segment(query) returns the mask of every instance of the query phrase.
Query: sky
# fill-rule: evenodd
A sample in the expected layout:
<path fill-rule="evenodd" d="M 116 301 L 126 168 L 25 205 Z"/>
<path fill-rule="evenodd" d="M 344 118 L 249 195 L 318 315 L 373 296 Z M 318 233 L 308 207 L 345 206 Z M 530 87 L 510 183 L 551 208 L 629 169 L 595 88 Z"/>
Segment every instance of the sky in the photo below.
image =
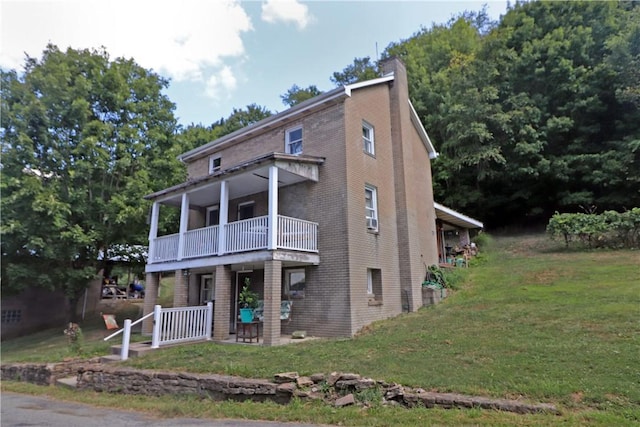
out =
<path fill-rule="evenodd" d="M 329 77 L 353 63 L 354 58 L 370 57 L 374 61 L 390 43 L 407 39 L 422 28 L 444 23 L 464 10 L 479 11 L 485 3 L 489 16 L 496 20 L 506 12 L 508 0 L 464 1 L 326 1 L 273 0 L 257 1 L 186 0 L 0 0 L 0 68 L 22 71 L 26 54 L 39 59 L 47 43 L 53 43 L 63 50 L 105 47 L 112 60 L 118 57 L 132 58 L 140 65 L 170 79 L 170 87 L 164 92 L 176 106 L 175 115 L 182 125 L 197 124 L 208 125 L 254 103 L 275 113 L 287 109 L 280 97 L 295 84 L 303 88 L 314 85 L 322 91 L 334 89 Z"/>

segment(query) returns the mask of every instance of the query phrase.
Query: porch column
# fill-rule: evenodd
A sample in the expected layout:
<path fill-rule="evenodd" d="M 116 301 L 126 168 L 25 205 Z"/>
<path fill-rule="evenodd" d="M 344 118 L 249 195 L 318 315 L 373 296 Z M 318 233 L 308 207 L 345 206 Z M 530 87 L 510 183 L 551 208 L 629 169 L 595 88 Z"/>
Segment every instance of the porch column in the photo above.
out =
<path fill-rule="evenodd" d="M 215 303 L 214 310 L 213 341 L 223 341 L 229 339 L 231 302 L 232 289 L 231 276 L 232 276 L 230 266 L 226 265 L 221 265 L 216 267 L 215 272 Z"/>
<path fill-rule="evenodd" d="M 268 210 L 269 208 L 268 217 L 268 241 L 267 250 L 273 250 L 277 249 L 278 223 L 278 168 L 274 165 L 269 167 L 269 193 Z"/>
<path fill-rule="evenodd" d="M 264 311 L 263 334 L 263 341 L 265 346 L 273 346 L 280 344 L 281 326 L 280 314 L 281 298 L 282 274 L 282 265 L 281 261 L 270 260 L 272 261 L 265 261 L 264 276 Z"/>
<path fill-rule="evenodd" d="M 179 262 L 182 258 L 184 249 L 185 239 L 185 234 L 188 228 L 189 210 L 189 195 L 183 192 L 182 198 L 180 224 L 177 259 Z"/>
<path fill-rule="evenodd" d="M 145 281 L 145 294 L 143 308 L 143 316 L 144 316 L 154 311 L 155 304 L 156 306 L 159 289 L 159 273 L 147 273 Z M 151 335 L 153 328 L 153 317 L 151 316 L 143 321 L 142 326 L 142 335 Z"/>
<path fill-rule="evenodd" d="M 228 220 L 229 191 L 228 185 L 228 181 L 224 180 L 221 182 L 220 193 L 219 218 L 218 239 L 218 255 L 223 255 L 226 251 L 226 227 Z"/>
<path fill-rule="evenodd" d="M 148 257 L 147 264 L 152 264 L 155 256 L 154 254 L 155 244 L 155 240 L 157 239 L 159 216 L 159 203 L 155 200 L 152 205 L 150 226 L 149 237 L 149 242 Z"/>
<path fill-rule="evenodd" d="M 175 271 L 175 283 L 174 292 L 173 307 L 184 307 L 188 306 L 188 295 L 189 281 L 190 277 L 188 269 L 183 270 L 179 269 Z"/>

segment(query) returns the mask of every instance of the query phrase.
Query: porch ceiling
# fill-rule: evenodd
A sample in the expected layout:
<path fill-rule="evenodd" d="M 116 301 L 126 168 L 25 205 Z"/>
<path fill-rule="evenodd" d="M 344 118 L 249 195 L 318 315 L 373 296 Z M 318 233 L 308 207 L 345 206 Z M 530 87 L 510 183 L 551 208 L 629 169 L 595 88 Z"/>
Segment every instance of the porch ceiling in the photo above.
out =
<path fill-rule="evenodd" d="M 318 164 L 322 163 L 323 159 L 319 158 L 297 160 L 289 158 L 293 156 L 279 156 L 267 162 L 251 162 L 217 174 L 190 181 L 148 196 L 147 198 L 156 200 L 166 205 L 180 206 L 183 192 L 189 193 L 189 206 L 204 207 L 210 206 L 220 200 L 221 182 L 224 180 L 228 182 L 229 198 L 232 199 L 262 192 L 268 191 L 269 173 L 269 167 L 275 164 L 278 168 L 278 186 L 283 187 L 307 180 L 317 181 L 318 173 Z M 290 166 L 297 163 L 298 167 Z"/>

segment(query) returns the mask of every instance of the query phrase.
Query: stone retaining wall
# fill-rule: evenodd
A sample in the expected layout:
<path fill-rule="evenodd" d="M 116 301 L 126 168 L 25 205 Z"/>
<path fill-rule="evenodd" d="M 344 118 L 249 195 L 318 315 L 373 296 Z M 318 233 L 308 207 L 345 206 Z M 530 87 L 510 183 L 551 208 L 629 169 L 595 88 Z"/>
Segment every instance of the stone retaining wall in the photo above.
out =
<path fill-rule="evenodd" d="M 532 404 L 516 400 L 494 399 L 449 393 L 435 393 L 362 377 L 356 374 L 346 373 L 317 374 L 306 377 L 293 372 L 277 374 L 272 381 L 213 374 L 195 374 L 133 369 L 94 363 L 78 364 L 44 364 L 2 365 L 2 380 L 24 381 L 42 385 L 49 385 L 68 374 L 77 375 L 77 389 L 104 392 L 158 396 L 166 394 L 190 394 L 217 400 L 247 400 L 262 401 L 269 400 L 284 404 L 294 398 L 323 400 L 335 406 L 343 406 L 360 402 L 362 391 L 375 389 L 376 393 L 366 394 L 380 396 L 381 402 L 367 402 L 400 405 L 407 407 L 480 408 L 506 411 L 524 414 L 547 412 L 559 414 L 555 406 L 547 404 Z"/>

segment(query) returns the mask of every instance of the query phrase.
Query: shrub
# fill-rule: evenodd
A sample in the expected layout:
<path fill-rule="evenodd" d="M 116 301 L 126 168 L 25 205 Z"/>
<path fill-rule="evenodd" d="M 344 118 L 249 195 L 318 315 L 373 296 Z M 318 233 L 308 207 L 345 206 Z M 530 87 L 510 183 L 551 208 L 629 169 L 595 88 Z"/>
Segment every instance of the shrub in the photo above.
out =
<path fill-rule="evenodd" d="M 578 241 L 590 248 L 595 247 L 628 248 L 638 247 L 640 243 L 640 208 L 633 208 L 632 210 L 620 213 L 615 211 L 607 211 L 602 214 L 586 213 L 554 213 L 547 226 L 547 232 L 552 239 L 560 237 L 564 239 L 566 248 L 573 242 Z"/>

